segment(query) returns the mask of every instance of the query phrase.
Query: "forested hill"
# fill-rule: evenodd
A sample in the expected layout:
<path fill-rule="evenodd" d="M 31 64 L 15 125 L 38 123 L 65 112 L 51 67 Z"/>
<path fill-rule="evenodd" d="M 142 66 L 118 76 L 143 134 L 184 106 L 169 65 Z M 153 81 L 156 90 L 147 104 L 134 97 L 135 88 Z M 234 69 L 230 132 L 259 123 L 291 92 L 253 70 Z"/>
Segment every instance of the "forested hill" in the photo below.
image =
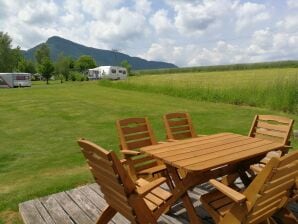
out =
<path fill-rule="evenodd" d="M 66 56 L 69 56 L 76 59 L 82 55 L 89 55 L 93 57 L 98 65 L 119 65 L 123 60 L 127 60 L 132 66 L 132 70 L 147 69 L 152 69 L 173 68 L 177 68 L 177 66 L 173 64 L 164 62 L 156 61 L 148 61 L 144 59 L 137 57 L 132 57 L 126 54 L 121 53 L 108 50 L 105 50 L 88 47 L 78 44 L 69 40 L 64 39 L 60 37 L 54 36 L 46 41 L 50 49 L 51 53 L 51 59 L 56 60 L 59 54 L 62 53 Z M 38 45 L 26 51 L 23 51 L 24 56 L 28 59 L 34 59 L 34 54 L 35 50 L 40 46 Z"/>

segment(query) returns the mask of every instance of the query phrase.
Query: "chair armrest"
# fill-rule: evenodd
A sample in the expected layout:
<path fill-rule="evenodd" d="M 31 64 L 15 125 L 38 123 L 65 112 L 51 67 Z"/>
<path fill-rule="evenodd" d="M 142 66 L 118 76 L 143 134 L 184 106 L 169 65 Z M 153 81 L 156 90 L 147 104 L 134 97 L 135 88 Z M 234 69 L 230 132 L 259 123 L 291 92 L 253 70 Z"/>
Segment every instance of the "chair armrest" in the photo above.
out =
<path fill-rule="evenodd" d="M 161 141 L 157 142 L 157 144 L 163 144 L 168 142 L 166 141 Z"/>
<path fill-rule="evenodd" d="M 211 184 L 218 190 L 234 201 L 238 203 L 240 203 L 246 200 L 246 196 L 225 185 L 222 183 L 214 179 L 210 179 L 212 180 L 209 180 L 210 184 Z"/>
<path fill-rule="evenodd" d="M 165 183 L 167 179 L 165 177 L 161 177 L 161 178 L 156 179 L 150 182 L 147 182 L 149 183 L 142 186 L 136 188 L 136 192 L 141 196 L 144 196 L 145 195 L 155 188 L 159 186 L 163 183 Z"/>
<path fill-rule="evenodd" d="M 125 159 L 121 159 L 120 162 L 122 164 L 126 164 L 127 162 L 127 160 Z"/>
<path fill-rule="evenodd" d="M 139 155 L 142 153 L 138 151 L 128 150 L 121 150 L 121 152 L 125 155 L 131 155 L 131 156 L 135 155 Z"/>

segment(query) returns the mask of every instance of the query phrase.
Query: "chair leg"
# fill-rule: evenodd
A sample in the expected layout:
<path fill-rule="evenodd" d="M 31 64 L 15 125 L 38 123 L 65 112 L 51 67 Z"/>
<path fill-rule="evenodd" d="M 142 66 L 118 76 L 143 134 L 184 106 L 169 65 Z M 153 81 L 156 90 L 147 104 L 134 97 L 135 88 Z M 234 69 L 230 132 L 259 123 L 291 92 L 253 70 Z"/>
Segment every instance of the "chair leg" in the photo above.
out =
<path fill-rule="evenodd" d="M 97 224 L 107 224 L 113 217 L 117 212 L 115 209 L 110 206 L 107 206 L 104 210 L 102 214 L 98 219 L 96 223 Z"/>

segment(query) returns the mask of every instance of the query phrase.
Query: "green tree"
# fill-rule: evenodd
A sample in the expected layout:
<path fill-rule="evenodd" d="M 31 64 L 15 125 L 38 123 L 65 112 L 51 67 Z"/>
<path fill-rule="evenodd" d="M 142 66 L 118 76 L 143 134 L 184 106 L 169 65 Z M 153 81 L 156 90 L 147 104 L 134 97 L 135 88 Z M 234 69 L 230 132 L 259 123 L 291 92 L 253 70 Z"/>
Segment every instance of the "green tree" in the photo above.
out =
<path fill-rule="evenodd" d="M 130 63 L 129 65 L 129 62 L 126 60 L 124 60 L 121 62 L 121 66 L 127 69 L 128 75 L 132 74 L 131 73 L 131 71 L 132 67 Z"/>
<path fill-rule="evenodd" d="M 18 63 L 17 70 L 19 72 L 24 72 L 33 74 L 36 73 L 36 70 L 34 62 L 30 60 L 26 60 L 23 56 Z"/>
<path fill-rule="evenodd" d="M 49 58 L 44 58 L 46 59 L 43 59 L 41 64 L 38 65 L 38 70 L 46 80 L 47 82 L 47 84 L 49 84 L 48 80 L 50 79 L 53 73 L 55 68 L 54 67 L 54 66 L 50 60 Z"/>
<path fill-rule="evenodd" d="M 82 72 L 86 72 L 87 69 L 94 68 L 96 67 L 96 63 L 94 59 L 91 56 L 87 55 L 82 55 L 75 63 L 75 67 L 78 71 Z"/>
<path fill-rule="evenodd" d="M 73 60 L 69 57 L 65 56 L 62 54 L 60 54 L 55 64 L 55 72 L 61 79 L 61 74 L 63 79 L 64 78 L 67 82 L 69 80 L 70 72 L 73 67 Z"/>
<path fill-rule="evenodd" d="M 13 49 L 11 45 L 12 40 L 8 34 L 6 33 L 0 32 L 0 72 L 12 72 L 17 69 L 18 62 L 21 58 L 21 52 L 19 47 Z"/>
<path fill-rule="evenodd" d="M 42 64 L 43 60 L 48 59 L 50 59 L 50 50 L 47 44 L 45 43 L 44 43 L 40 45 L 37 49 L 34 54 L 35 54 L 35 58 L 38 64 Z"/>

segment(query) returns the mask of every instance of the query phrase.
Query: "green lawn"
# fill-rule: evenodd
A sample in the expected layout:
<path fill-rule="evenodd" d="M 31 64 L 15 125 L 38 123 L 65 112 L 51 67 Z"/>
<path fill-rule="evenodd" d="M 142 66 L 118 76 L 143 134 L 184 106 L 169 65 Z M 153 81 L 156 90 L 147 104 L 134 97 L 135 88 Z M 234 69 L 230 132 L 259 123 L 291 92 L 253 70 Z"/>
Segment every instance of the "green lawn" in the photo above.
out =
<path fill-rule="evenodd" d="M 102 85 L 115 87 L 121 89 L 133 89 L 145 92 L 153 92 L 195 100 L 201 101 L 220 102 L 238 105 L 243 105 L 254 106 L 292 113 L 298 114 L 298 68 L 285 68 L 279 69 L 276 68 L 272 69 L 264 69 L 237 71 L 198 72 L 161 75 L 144 75 L 132 77 L 122 82 L 103 82 Z"/>
<path fill-rule="evenodd" d="M 137 116 L 148 116 L 158 140 L 163 140 L 165 136 L 165 131 L 162 124 L 162 115 L 169 112 L 180 111 L 189 111 L 198 133 L 209 134 L 227 131 L 243 134 L 247 134 L 255 114 L 275 114 L 290 117 L 298 121 L 298 115 L 288 114 L 264 109 L 218 103 L 210 103 L 153 93 L 123 90 L 101 86 L 98 82 L 81 82 L 74 83 L 70 82 L 65 84 L 35 85 L 31 88 L 11 89 L 0 89 L 0 140 L 1 144 L 0 157 L 0 223 L 20 223 L 18 216 L 18 203 L 37 197 L 43 196 L 88 183 L 92 180 L 76 141 L 79 137 L 84 137 L 108 149 L 118 150 L 118 141 L 115 126 L 115 119 Z M 298 145 L 296 140 L 295 147 Z"/>

